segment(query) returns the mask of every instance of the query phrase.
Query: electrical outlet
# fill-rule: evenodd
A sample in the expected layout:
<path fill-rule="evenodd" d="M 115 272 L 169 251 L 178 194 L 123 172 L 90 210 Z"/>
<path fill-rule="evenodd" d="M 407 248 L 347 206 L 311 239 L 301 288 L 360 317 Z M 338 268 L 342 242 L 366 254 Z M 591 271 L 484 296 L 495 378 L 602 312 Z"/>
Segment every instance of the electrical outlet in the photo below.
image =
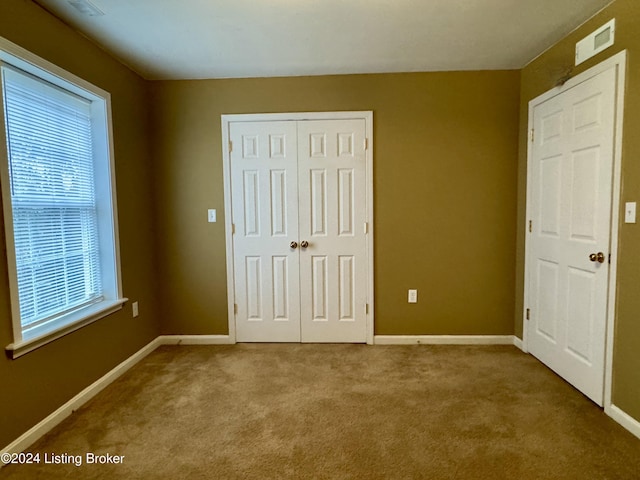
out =
<path fill-rule="evenodd" d="M 217 214 L 216 209 L 208 209 L 208 222 L 211 223 L 215 223 L 217 220 Z"/>
<path fill-rule="evenodd" d="M 132 303 L 132 316 L 134 317 L 138 317 L 139 313 L 138 301 Z"/>
<path fill-rule="evenodd" d="M 408 291 L 408 303 L 417 303 L 417 289 L 411 289 L 409 290 Z"/>

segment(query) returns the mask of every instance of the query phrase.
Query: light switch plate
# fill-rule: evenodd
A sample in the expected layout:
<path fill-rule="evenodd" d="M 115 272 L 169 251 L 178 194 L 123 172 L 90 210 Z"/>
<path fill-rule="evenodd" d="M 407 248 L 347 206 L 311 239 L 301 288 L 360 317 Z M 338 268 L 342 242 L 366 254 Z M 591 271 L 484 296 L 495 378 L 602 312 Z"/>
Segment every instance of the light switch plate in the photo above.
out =
<path fill-rule="evenodd" d="M 217 219 L 216 209 L 209 209 L 208 212 L 208 222 L 210 223 L 214 223 L 218 220 Z"/>
<path fill-rule="evenodd" d="M 415 289 L 412 289 L 408 290 L 408 303 L 417 303 L 417 290 Z"/>
<path fill-rule="evenodd" d="M 139 308 L 138 303 L 137 301 L 132 303 L 132 316 L 134 317 L 138 317 L 139 313 Z"/>
<path fill-rule="evenodd" d="M 636 202 L 626 202 L 625 205 L 625 223 L 632 223 L 632 224 L 636 223 Z"/>

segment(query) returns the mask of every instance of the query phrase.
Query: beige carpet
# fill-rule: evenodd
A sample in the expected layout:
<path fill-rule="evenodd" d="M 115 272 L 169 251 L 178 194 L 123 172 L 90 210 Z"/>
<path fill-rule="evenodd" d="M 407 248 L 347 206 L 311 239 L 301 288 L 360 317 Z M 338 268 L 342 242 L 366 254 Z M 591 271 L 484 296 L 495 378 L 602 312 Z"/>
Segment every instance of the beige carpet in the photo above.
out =
<path fill-rule="evenodd" d="M 42 455 L 81 455 L 82 466 L 63 464 L 12 465 L 0 470 L 0 478 L 15 479 L 308 479 L 587 479 L 640 480 L 640 441 L 610 419 L 596 406 L 537 361 L 512 347 L 403 346 L 243 344 L 232 346 L 161 347 L 28 450 Z M 123 464 L 98 465 L 86 464 L 86 453 L 124 455 Z"/>

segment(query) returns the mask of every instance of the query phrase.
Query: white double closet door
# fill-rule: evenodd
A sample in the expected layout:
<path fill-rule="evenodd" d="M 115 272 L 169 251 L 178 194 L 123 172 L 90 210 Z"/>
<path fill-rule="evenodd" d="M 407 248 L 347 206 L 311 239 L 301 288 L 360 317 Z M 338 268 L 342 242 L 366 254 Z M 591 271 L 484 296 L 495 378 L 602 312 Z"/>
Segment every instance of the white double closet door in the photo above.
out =
<path fill-rule="evenodd" d="M 331 120 L 229 122 L 232 213 L 236 340 L 243 342 L 365 342 L 367 337 L 366 314 L 367 291 L 366 190 L 365 119 Z"/>

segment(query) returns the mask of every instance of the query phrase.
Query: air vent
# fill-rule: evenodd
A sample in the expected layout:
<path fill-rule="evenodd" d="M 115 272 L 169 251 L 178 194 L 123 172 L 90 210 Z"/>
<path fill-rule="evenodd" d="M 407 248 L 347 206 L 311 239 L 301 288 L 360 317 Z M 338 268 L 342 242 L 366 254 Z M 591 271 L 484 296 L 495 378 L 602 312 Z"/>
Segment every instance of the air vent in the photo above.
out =
<path fill-rule="evenodd" d="M 68 3 L 81 13 L 85 15 L 92 16 L 102 16 L 106 14 L 102 11 L 96 6 L 88 0 L 68 0 Z"/>
<path fill-rule="evenodd" d="M 614 44 L 615 34 L 615 19 L 612 20 L 595 31 L 576 44 L 576 58 L 575 65 L 578 65 L 591 58 Z"/>

